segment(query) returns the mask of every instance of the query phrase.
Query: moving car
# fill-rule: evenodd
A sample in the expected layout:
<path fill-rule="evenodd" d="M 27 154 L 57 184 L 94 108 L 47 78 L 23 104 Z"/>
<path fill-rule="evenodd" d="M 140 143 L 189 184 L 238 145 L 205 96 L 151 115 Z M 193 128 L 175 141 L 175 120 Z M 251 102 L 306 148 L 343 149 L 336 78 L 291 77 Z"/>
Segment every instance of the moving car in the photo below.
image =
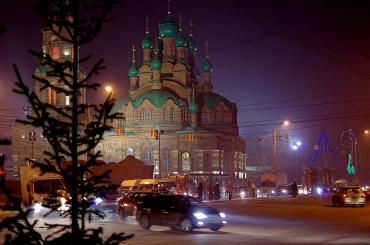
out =
<path fill-rule="evenodd" d="M 344 186 L 337 189 L 337 191 L 333 195 L 331 199 L 333 206 L 334 206 L 341 205 L 339 206 L 351 205 L 355 206 L 356 205 L 363 207 L 365 206 L 365 195 L 359 186 Z"/>
<path fill-rule="evenodd" d="M 159 195 L 145 198 L 142 203 L 137 205 L 136 219 L 141 227 L 145 229 L 149 229 L 151 225 L 159 225 L 168 226 L 174 229 L 179 229 L 185 232 L 189 232 L 196 228 L 208 228 L 214 231 L 219 230 L 226 222 L 224 213 L 220 213 L 217 209 L 207 206 L 191 196 L 175 195 Z"/>
<path fill-rule="evenodd" d="M 135 192 L 130 192 L 125 194 L 119 198 L 117 203 L 118 211 L 121 217 L 134 216 L 135 216 L 137 205 L 138 203 L 142 202 L 143 198 L 147 196 L 155 196 L 160 194 L 158 193 L 139 191 L 133 191 Z"/>

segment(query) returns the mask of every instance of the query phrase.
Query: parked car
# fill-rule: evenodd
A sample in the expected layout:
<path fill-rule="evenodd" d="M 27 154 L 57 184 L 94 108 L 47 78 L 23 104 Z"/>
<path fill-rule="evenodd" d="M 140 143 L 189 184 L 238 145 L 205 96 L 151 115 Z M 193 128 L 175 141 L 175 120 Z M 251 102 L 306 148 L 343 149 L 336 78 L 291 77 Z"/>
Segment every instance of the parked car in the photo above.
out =
<path fill-rule="evenodd" d="M 351 205 L 355 206 L 356 205 L 363 207 L 365 206 L 365 195 L 359 186 L 344 186 L 337 189 L 337 190 L 333 195 L 331 199 L 333 206 L 334 206 L 341 205 L 339 206 Z"/>
<path fill-rule="evenodd" d="M 124 218 L 128 216 L 135 216 L 137 205 L 138 203 L 142 202 L 143 198 L 147 196 L 152 196 L 161 195 L 158 193 L 139 191 L 133 191 L 135 192 L 130 192 L 125 194 L 119 198 L 118 197 L 117 208 L 120 215 L 120 216 Z"/>
<path fill-rule="evenodd" d="M 214 231 L 219 230 L 226 222 L 224 213 L 220 213 L 217 209 L 207 206 L 191 196 L 175 195 L 161 195 L 157 196 L 153 196 L 144 198 L 143 202 L 137 205 L 136 219 L 141 227 L 148 230 L 153 225 L 159 225 L 168 226 L 174 229 L 179 229 L 185 232 L 189 232 L 196 228 L 208 228 Z"/>

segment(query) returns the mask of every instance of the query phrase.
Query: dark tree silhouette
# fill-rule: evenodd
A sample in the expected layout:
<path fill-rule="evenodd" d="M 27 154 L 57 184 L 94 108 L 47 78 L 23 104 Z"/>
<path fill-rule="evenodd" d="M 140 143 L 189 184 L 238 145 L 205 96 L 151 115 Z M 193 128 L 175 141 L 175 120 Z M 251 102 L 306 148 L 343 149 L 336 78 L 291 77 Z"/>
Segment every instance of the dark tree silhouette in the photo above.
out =
<path fill-rule="evenodd" d="M 62 217 L 70 218 L 70 224 L 45 224 L 52 235 L 43 235 L 35 229 L 38 220 L 30 222 L 28 218 L 31 209 L 22 208 L 21 200 L 12 196 L 3 183 L 1 187 L 11 203 L 1 208 L 16 211 L 16 215 L 3 220 L 0 225 L 0 229 L 6 229 L 5 244 L 112 244 L 118 244 L 134 236 L 114 233 L 104 240 L 102 227 L 86 228 L 86 222 L 90 222 L 93 215 L 104 218 L 104 213 L 91 208 L 90 200 L 103 184 L 109 183 L 109 171 L 105 172 L 100 175 L 91 175 L 91 168 L 97 165 L 97 159 L 101 154 L 93 150 L 102 138 L 105 131 L 110 130 L 109 122 L 120 115 L 111 113 L 114 101 L 111 95 L 100 105 L 92 105 L 80 101 L 79 98 L 84 91 L 97 89 L 100 85 L 95 83 L 89 83 L 93 75 L 99 74 L 100 70 L 104 69 L 103 60 L 100 60 L 93 65 L 90 71 L 83 73 L 79 65 L 92 57 L 79 58 L 79 47 L 94 40 L 102 28 L 103 23 L 108 21 L 108 14 L 111 8 L 117 2 L 112 0 L 38 0 L 35 8 L 44 18 L 48 27 L 57 38 L 71 44 L 73 50 L 71 59 L 57 60 L 47 54 L 30 50 L 31 54 L 41 59 L 43 67 L 47 67 L 46 77 L 39 77 L 33 74 L 33 78 L 41 84 L 41 90 L 50 89 L 71 98 L 69 105 L 60 106 L 43 101 L 37 94 L 26 85 L 16 65 L 13 65 L 17 78 L 15 92 L 25 96 L 29 103 L 33 113 L 27 116 L 27 120 L 18 120 L 18 122 L 29 126 L 41 128 L 43 135 L 51 146 L 52 151 L 44 151 L 44 160 L 34 162 L 32 167 L 40 169 L 41 174 L 52 173 L 63 178 L 66 191 L 68 195 L 66 210 L 60 210 L 62 193 L 49 194 L 45 204 L 51 211 L 45 215 L 56 212 Z M 94 118 L 86 120 L 87 112 L 92 112 Z M 58 86 L 51 81 L 57 81 L 65 86 Z M 66 164 L 65 157 L 72 160 L 70 164 Z M 80 160 L 87 155 L 87 161 Z"/>

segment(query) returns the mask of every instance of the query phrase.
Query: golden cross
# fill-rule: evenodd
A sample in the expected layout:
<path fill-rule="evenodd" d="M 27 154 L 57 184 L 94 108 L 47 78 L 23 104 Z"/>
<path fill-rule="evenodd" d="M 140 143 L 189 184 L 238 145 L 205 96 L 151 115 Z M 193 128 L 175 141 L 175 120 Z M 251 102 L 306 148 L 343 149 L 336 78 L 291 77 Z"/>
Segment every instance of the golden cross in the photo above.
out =
<path fill-rule="evenodd" d="M 133 44 L 131 51 L 132 49 L 132 62 L 135 63 L 135 52 L 136 50 L 134 45 Z"/>
<path fill-rule="evenodd" d="M 171 5 L 170 7 L 171 3 L 171 0 L 168 0 L 168 13 L 171 13 L 171 8 L 170 10 Z"/>
<path fill-rule="evenodd" d="M 193 36 L 193 32 L 192 34 L 193 28 L 193 23 L 191 19 L 189 22 L 190 29 L 189 33 L 190 31 L 189 36 Z"/>
<path fill-rule="evenodd" d="M 181 33 L 182 29 L 182 21 L 183 19 L 181 13 L 179 15 L 179 30 Z"/>
<path fill-rule="evenodd" d="M 145 31 L 148 35 L 149 31 L 149 19 L 147 15 L 145 18 Z"/>
<path fill-rule="evenodd" d="M 208 53 L 208 46 L 209 48 L 208 40 L 206 40 L 205 45 L 205 50 L 206 58 L 208 59 L 209 58 Z"/>

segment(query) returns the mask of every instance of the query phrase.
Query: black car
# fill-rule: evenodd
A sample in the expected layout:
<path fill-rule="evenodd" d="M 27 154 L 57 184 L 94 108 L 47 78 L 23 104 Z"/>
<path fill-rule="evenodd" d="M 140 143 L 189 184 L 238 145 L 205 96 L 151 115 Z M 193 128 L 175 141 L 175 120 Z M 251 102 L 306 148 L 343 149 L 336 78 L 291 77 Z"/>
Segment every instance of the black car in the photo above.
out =
<path fill-rule="evenodd" d="M 224 213 L 220 213 L 217 209 L 207 206 L 193 197 L 180 195 L 163 195 L 161 196 L 149 196 L 143 199 L 143 202 L 137 205 L 136 219 L 141 227 L 145 229 L 149 229 L 151 225 L 159 225 L 168 226 L 174 229 L 179 229 L 185 232 L 189 232 L 196 228 L 208 228 L 214 231 L 219 230 L 226 222 Z"/>
<path fill-rule="evenodd" d="M 135 216 L 136 211 L 138 203 L 142 202 L 143 198 L 154 195 L 161 195 L 158 193 L 139 191 L 134 191 L 125 194 L 118 199 L 117 205 L 118 211 L 121 217 L 124 218 L 128 216 Z"/>

